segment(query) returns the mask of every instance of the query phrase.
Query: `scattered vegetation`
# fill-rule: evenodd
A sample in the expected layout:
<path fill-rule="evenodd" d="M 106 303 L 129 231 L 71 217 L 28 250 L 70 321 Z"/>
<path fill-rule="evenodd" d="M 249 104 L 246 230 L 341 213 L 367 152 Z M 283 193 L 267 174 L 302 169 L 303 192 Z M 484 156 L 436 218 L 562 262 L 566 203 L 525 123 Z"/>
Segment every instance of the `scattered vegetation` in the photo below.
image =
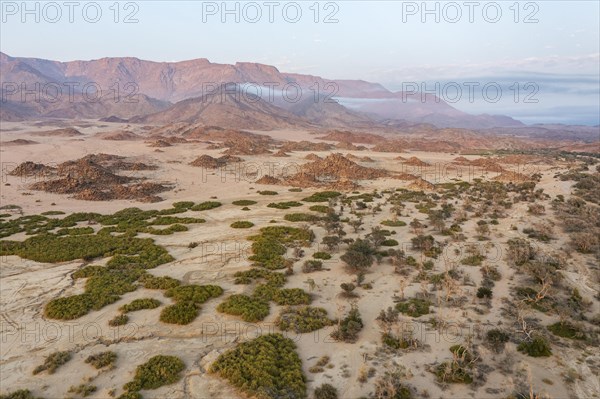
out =
<path fill-rule="evenodd" d="M 249 221 L 236 221 L 231 224 L 230 227 L 238 229 L 252 228 L 254 225 L 255 224 Z"/>
<path fill-rule="evenodd" d="M 550 345 L 544 337 L 537 335 L 532 340 L 523 342 L 518 345 L 517 349 L 521 352 L 533 357 L 547 357 L 552 355 L 552 353 Z"/>
<path fill-rule="evenodd" d="M 297 333 L 305 333 L 315 331 L 335 323 L 327 317 L 327 311 L 322 308 L 306 306 L 301 306 L 297 308 L 288 307 L 283 310 L 276 321 L 276 325 L 283 331 L 294 331 Z"/>
<path fill-rule="evenodd" d="M 269 303 L 266 301 L 258 298 L 240 294 L 229 296 L 225 301 L 218 305 L 217 310 L 220 312 L 232 315 L 240 316 L 245 322 L 255 322 L 263 320 L 269 313 Z"/>
<path fill-rule="evenodd" d="M 429 301 L 416 298 L 411 298 L 411 299 L 400 302 L 396 304 L 396 310 L 402 313 L 412 317 L 419 317 L 430 313 L 430 308 L 431 304 Z"/>
<path fill-rule="evenodd" d="M 352 307 L 350 311 L 347 316 L 338 323 L 338 327 L 331 335 L 335 340 L 353 343 L 358 339 L 358 335 L 364 326 L 358 308 Z"/>
<path fill-rule="evenodd" d="M 339 197 L 341 194 L 340 192 L 332 191 L 322 191 L 324 192 L 319 192 L 315 193 L 308 197 L 302 199 L 302 201 L 307 202 L 327 202 L 331 199 Z"/>
<path fill-rule="evenodd" d="M 151 358 L 145 363 L 138 366 L 133 380 L 124 385 L 124 389 L 129 392 L 136 392 L 142 390 L 149 390 L 156 389 L 162 386 L 172 384 L 180 380 L 182 376 L 181 372 L 185 369 L 185 365 L 182 360 L 175 356 L 158 355 Z"/>
<path fill-rule="evenodd" d="M 201 211 L 214 209 L 219 207 L 222 206 L 222 203 L 215 201 L 207 201 L 197 204 L 190 208 L 193 211 Z"/>
<path fill-rule="evenodd" d="M 136 299 L 129 303 L 120 307 L 119 310 L 124 313 L 142 310 L 145 309 L 154 309 L 160 306 L 162 304 L 159 300 L 151 298 L 143 298 L 141 299 Z"/>
<path fill-rule="evenodd" d="M 36 367 L 33 371 L 34 375 L 38 374 L 46 370 L 49 374 L 54 374 L 58 368 L 67 363 L 72 357 L 72 353 L 68 351 L 58 351 L 60 352 L 55 352 L 47 356 L 43 364 Z"/>
<path fill-rule="evenodd" d="M 251 200 L 236 200 L 238 201 L 233 201 L 232 204 L 238 206 L 248 206 L 257 204 L 257 201 Z"/>
<path fill-rule="evenodd" d="M 253 340 L 239 344 L 233 349 L 219 356 L 210 368 L 210 372 L 218 374 L 249 395 L 264 398 L 306 398 L 306 379 L 302 371 L 302 362 L 296 351 L 296 346 L 293 341 L 280 334 L 267 334 Z"/>
<path fill-rule="evenodd" d="M 101 352 L 91 355 L 86 358 L 85 363 L 90 364 L 97 369 L 99 369 L 114 365 L 117 358 L 117 353 L 110 351 L 104 351 L 106 352 Z"/>

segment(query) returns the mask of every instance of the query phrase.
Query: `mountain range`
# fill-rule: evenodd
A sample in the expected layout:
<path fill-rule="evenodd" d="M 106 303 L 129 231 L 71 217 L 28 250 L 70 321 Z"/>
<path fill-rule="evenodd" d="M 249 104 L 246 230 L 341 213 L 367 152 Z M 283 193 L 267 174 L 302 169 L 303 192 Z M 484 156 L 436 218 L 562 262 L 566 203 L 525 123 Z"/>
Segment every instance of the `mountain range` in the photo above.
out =
<path fill-rule="evenodd" d="M 175 121 L 190 122 L 212 125 L 220 123 L 226 127 L 239 128 L 271 129 L 281 127 L 365 127 L 383 125 L 431 124 L 437 127 L 479 128 L 513 127 L 524 126 L 521 122 L 506 116 L 488 115 L 470 115 L 451 106 L 436 96 L 390 91 L 380 84 L 357 80 L 328 79 L 317 76 L 281 72 L 274 66 L 255 63 L 217 64 L 203 58 L 178 62 L 156 62 L 127 57 L 102 58 L 97 60 L 63 62 L 34 58 L 13 57 L 0 52 L 2 99 L 1 120 L 15 121 L 40 118 L 106 118 L 113 117 L 148 123 L 162 123 Z"/>

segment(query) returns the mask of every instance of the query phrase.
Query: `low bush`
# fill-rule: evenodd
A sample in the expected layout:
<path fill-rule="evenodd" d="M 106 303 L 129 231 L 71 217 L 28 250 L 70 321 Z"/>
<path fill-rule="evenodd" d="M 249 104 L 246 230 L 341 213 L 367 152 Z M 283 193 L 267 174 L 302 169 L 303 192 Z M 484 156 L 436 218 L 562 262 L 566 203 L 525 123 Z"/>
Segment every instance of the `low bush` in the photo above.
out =
<path fill-rule="evenodd" d="M 112 327 L 114 327 L 124 325 L 128 323 L 129 319 L 130 318 L 126 315 L 122 314 L 114 317 L 113 319 L 109 320 L 108 325 Z"/>
<path fill-rule="evenodd" d="M 284 220 L 292 222 L 313 222 L 317 221 L 321 218 L 313 214 L 301 213 L 293 213 L 291 214 L 287 214 L 284 216 Z"/>
<path fill-rule="evenodd" d="M 492 289 L 487 287 L 479 287 L 476 294 L 477 298 L 483 299 L 484 298 L 491 299 L 493 295 Z"/>
<path fill-rule="evenodd" d="M 236 221 L 231 224 L 230 227 L 238 229 L 252 228 L 254 225 L 255 224 L 249 221 Z"/>
<path fill-rule="evenodd" d="M 38 374 L 46 370 L 49 374 L 54 374 L 58 368 L 67 363 L 72 357 L 71 352 L 67 351 L 55 352 L 47 356 L 43 364 L 36 367 L 33 371 L 34 375 Z"/>
<path fill-rule="evenodd" d="M 151 358 L 145 363 L 138 366 L 133 380 L 124 385 L 125 390 L 131 392 L 136 392 L 142 390 L 149 390 L 156 389 L 162 386 L 172 384 L 178 381 L 182 378 L 181 372 L 185 369 L 185 365 L 182 360 L 175 356 L 158 355 Z"/>
<path fill-rule="evenodd" d="M 270 208 L 281 209 L 288 209 L 292 207 L 298 207 L 303 205 L 302 203 L 295 201 L 287 201 L 289 202 L 270 203 L 266 206 Z"/>
<path fill-rule="evenodd" d="M 585 340 L 586 338 L 585 334 L 576 326 L 571 323 L 567 322 L 558 322 L 548 326 L 548 330 L 552 332 L 553 334 L 564 338 L 581 340 Z"/>
<path fill-rule="evenodd" d="M 161 301 L 151 298 L 144 298 L 140 299 L 136 299 L 131 302 L 120 307 L 119 310 L 124 313 L 141 310 L 148 309 L 155 309 L 161 305 Z"/>
<path fill-rule="evenodd" d="M 314 398 L 317 399 L 338 399 L 338 394 L 337 389 L 333 386 L 327 383 L 325 383 L 320 386 L 316 388 L 315 389 L 314 394 Z"/>
<path fill-rule="evenodd" d="M 411 298 L 411 299 L 400 302 L 396 304 L 396 310 L 402 313 L 412 317 L 419 317 L 430 313 L 430 309 L 431 303 L 425 300 L 415 298 Z"/>
<path fill-rule="evenodd" d="M 170 289 L 165 292 L 165 296 L 171 298 L 176 302 L 188 302 L 199 305 L 212 298 L 215 298 L 223 294 L 223 290 L 220 286 L 212 285 L 186 285 L 184 286 L 180 286 Z"/>
<path fill-rule="evenodd" d="M 485 256 L 479 254 L 475 254 L 467 257 L 466 257 L 460 261 L 463 265 L 474 266 L 479 266 L 481 265 L 483 260 L 485 260 Z"/>
<path fill-rule="evenodd" d="M 501 330 L 497 329 L 491 329 L 486 334 L 486 341 L 495 352 L 498 353 L 502 352 L 506 343 L 510 338 L 508 334 Z"/>
<path fill-rule="evenodd" d="M 305 333 L 315 331 L 335 323 L 327 317 L 327 311 L 322 308 L 306 306 L 302 306 L 297 308 L 288 307 L 282 311 L 275 323 L 283 331 L 293 331 L 297 333 Z"/>
<path fill-rule="evenodd" d="M 548 357 L 552 355 L 552 353 L 550 345 L 545 338 L 539 335 L 534 337 L 531 341 L 524 341 L 518 345 L 517 350 L 526 354 L 532 357 Z"/>
<path fill-rule="evenodd" d="M 113 365 L 117 358 L 117 353 L 110 351 L 104 351 L 106 352 L 101 352 L 91 355 L 86 358 L 85 363 L 90 364 L 97 369 L 100 369 L 109 366 Z"/>
<path fill-rule="evenodd" d="M 277 272 L 275 272 L 260 268 L 252 268 L 252 269 L 245 271 L 236 272 L 234 275 L 235 279 L 235 284 L 249 284 L 256 280 L 265 280 L 267 284 L 276 287 L 281 287 L 286 283 L 286 278 L 284 274 Z"/>
<path fill-rule="evenodd" d="M 396 350 L 409 348 L 414 341 L 405 339 L 401 337 L 398 337 L 393 334 L 389 333 L 383 333 L 382 336 L 382 343 L 388 347 Z"/>
<path fill-rule="evenodd" d="M 341 193 L 340 192 L 332 191 L 322 191 L 324 192 L 319 192 L 315 193 L 310 196 L 303 199 L 302 200 L 302 201 L 307 202 L 328 202 L 329 200 L 330 199 L 335 198 L 341 195 Z"/>
<path fill-rule="evenodd" d="M 245 322 L 255 322 L 263 320 L 270 312 L 268 302 L 258 298 L 240 294 L 229 296 L 225 301 L 218 305 L 217 310 L 220 312 L 232 315 L 240 316 Z"/>
<path fill-rule="evenodd" d="M 258 191 L 258 194 L 262 195 L 266 195 L 271 196 L 278 195 L 278 192 L 274 191 L 266 190 L 262 190 L 264 191 Z"/>
<path fill-rule="evenodd" d="M 283 256 L 286 252 L 286 245 L 295 244 L 301 246 L 308 246 L 314 238 L 314 233 L 308 229 L 302 229 L 285 226 L 270 226 L 259 229 L 261 234 L 249 237 L 249 240 L 253 241 L 252 246 L 253 255 L 248 258 L 256 263 L 253 265 L 264 267 L 268 269 L 280 269 L 286 267 Z"/>
<path fill-rule="evenodd" d="M 312 303 L 312 298 L 310 294 L 299 288 L 284 288 L 276 290 L 273 296 L 273 301 L 280 305 L 306 305 Z"/>
<path fill-rule="evenodd" d="M 216 361 L 211 365 L 209 372 L 218 374 L 249 395 L 267 399 L 286 398 L 306 398 L 306 379 L 302 371 L 302 362 L 296 351 L 296 346 L 293 341 L 280 334 L 268 334 L 240 344 L 218 357 Z"/>
<path fill-rule="evenodd" d="M 323 263 L 321 261 L 315 260 L 309 260 L 305 261 L 302 267 L 302 271 L 305 273 L 309 273 L 322 270 Z"/>
<path fill-rule="evenodd" d="M 171 305 L 164 308 L 161 312 L 160 317 L 160 321 L 164 323 L 182 325 L 186 325 L 190 323 L 195 320 L 198 315 L 199 311 L 199 307 L 193 303 L 189 302 L 182 302 Z"/>
<path fill-rule="evenodd" d="M 68 392 L 73 393 L 82 397 L 87 397 L 97 391 L 97 387 L 93 385 L 90 385 L 82 384 L 78 386 L 71 386 Z"/>
<path fill-rule="evenodd" d="M 332 258 L 332 255 L 326 252 L 316 252 L 313 254 L 313 258 L 317 259 L 328 260 Z"/>
<path fill-rule="evenodd" d="M 352 306 L 352 308 L 346 317 L 340 322 L 338 327 L 331 335 L 335 340 L 340 341 L 346 342 L 353 343 L 358 339 L 358 335 L 364 326 L 358 308 Z"/>
<path fill-rule="evenodd" d="M 399 245 L 399 242 L 397 240 L 391 239 L 387 239 L 383 241 L 382 241 L 380 245 L 383 246 L 392 247 L 390 246 L 395 246 Z"/>
<path fill-rule="evenodd" d="M 167 290 L 171 288 L 174 288 L 180 285 L 180 281 L 176 279 L 167 276 L 159 277 L 146 273 L 139 280 L 143 285 L 144 288 L 148 289 L 152 289 Z"/>
<path fill-rule="evenodd" d="M 406 222 L 405 222 L 401 220 L 385 220 L 381 222 L 382 225 L 390 227 L 402 227 L 407 225 Z"/>
<path fill-rule="evenodd" d="M 332 211 L 334 210 L 328 206 L 322 205 L 314 205 L 309 207 L 309 210 L 316 212 L 328 214 L 331 210 Z"/>
<path fill-rule="evenodd" d="M 0 395 L 0 399 L 43 399 L 35 397 L 31 391 L 27 389 L 22 389 L 20 390 L 14 391 L 6 394 Z"/>
<path fill-rule="evenodd" d="M 437 366 L 435 370 L 435 374 L 437 378 L 440 383 L 457 383 L 470 384 L 473 382 L 473 378 L 467 369 L 455 362 L 444 362 Z"/>
<path fill-rule="evenodd" d="M 206 201 L 201 203 L 200 203 L 190 208 L 193 211 L 199 211 L 210 210 L 222 206 L 222 203 L 215 201 Z"/>
<path fill-rule="evenodd" d="M 238 206 L 248 206 L 257 204 L 257 201 L 249 200 L 236 200 L 238 201 L 233 201 L 232 204 Z"/>

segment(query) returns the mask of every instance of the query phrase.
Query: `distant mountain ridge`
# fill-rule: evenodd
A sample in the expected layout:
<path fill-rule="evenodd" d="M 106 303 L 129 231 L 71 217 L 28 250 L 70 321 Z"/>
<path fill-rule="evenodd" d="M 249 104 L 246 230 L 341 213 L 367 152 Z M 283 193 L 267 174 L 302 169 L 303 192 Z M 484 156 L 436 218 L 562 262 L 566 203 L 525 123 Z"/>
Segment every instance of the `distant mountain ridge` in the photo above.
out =
<path fill-rule="evenodd" d="M 522 126 L 520 122 L 505 116 L 471 115 L 454 108 L 442 100 L 432 95 L 425 96 L 423 101 L 407 101 L 406 93 L 389 91 L 380 84 L 357 80 L 330 80 L 317 76 L 280 72 L 276 67 L 259 63 L 239 62 L 233 65 L 213 63 L 204 58 L 177 62 L 153 62 L 131 57 L 104 58 L 96 60 L 62 62 L 35 58 L 13 57 L 0 52 L 1 82 L 4 88 L 3 101 L 4 110 L 0 114 L 2 120 L 15 120 L 39 117 L 72 117 L 105 118 L 113 116 L 120 118 L 143 117 L 165 110 L 170 104 L 193 98 L 200 98 L 217 90 L 220 85 L 230 83 L 241 85 L 252 84 L 254 89 L 268 89 L 270 94 L 286 88 L 293 94 L 298 87 L 304 96 L 298 101 L 304 105 L 273 108 L 266 111 L 281 113 L 280 117 L 274 119 L 289 118 L 285 111 L 298 114 L 304 107 L 303 124 L 349 126 L 382 120 L 402 120 L 417 123 L 428 123 L 441 127 L 484 128 Z M 74 107 L 50 105 L 32 105 L 18 100 L 19 94 L 6 90 L 5 84 L 26 85 L 28 90 L 37 83 L 63 86 L 67 83 L 77 86 L 79 90 L 92 81 L 104 93 L 118 93 L 121 98 L 133 93 L 144 95 L 143 107 L 122 102 L 119 107 L 92 105 Z M 319 100 L 324 96 L 338 100 L 338 104 Z M 344 99 L 356 101 L 353 108 L 345 104 Z M 261 99 L 276 105 L 262 93 Z M 308 102 L 311 97 L 317 99 L 310 107 Z M 376 103 L 369 101 L 374 99 L 381 100 Z M 205 117 L 209 117 L 208 113 L 202 112 Z"/>

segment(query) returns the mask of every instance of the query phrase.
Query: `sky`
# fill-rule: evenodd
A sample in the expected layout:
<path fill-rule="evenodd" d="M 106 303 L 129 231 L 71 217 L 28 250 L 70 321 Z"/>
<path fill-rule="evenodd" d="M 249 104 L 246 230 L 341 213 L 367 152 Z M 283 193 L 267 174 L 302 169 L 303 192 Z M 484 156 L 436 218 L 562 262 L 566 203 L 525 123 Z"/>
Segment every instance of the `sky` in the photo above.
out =
<path fill-rule="evenodd" d="M 34 57 L 65 61 L 113 56 L 128 56 L 157 61 L 179 61 L 203 57 L 218 63 L 257 62 L 273 65 L 282 71 L 317 75 L 332 79 L 361 79 L 380 83 L 394 92 L 414 83 L 427 90 L 431 90 L 461 110 L 473 113 L 507 114 L 528 123 L 551 122 L 595 125 L 599 123 L 600 91 L 600 1 L 461 1 L 449 2 L 427 1 L 258 1 L 254 2 L 152 1 L 112 1 L 77 1 L 71 9 L 64 1 L 44 2 L 1 1 L 0 50 L 12 56 Z M 502 90 L 499 101 L 492 101 L 482 87 Z M 473 99 L 468 96 L 469 84 L 477 83 Z"/>

